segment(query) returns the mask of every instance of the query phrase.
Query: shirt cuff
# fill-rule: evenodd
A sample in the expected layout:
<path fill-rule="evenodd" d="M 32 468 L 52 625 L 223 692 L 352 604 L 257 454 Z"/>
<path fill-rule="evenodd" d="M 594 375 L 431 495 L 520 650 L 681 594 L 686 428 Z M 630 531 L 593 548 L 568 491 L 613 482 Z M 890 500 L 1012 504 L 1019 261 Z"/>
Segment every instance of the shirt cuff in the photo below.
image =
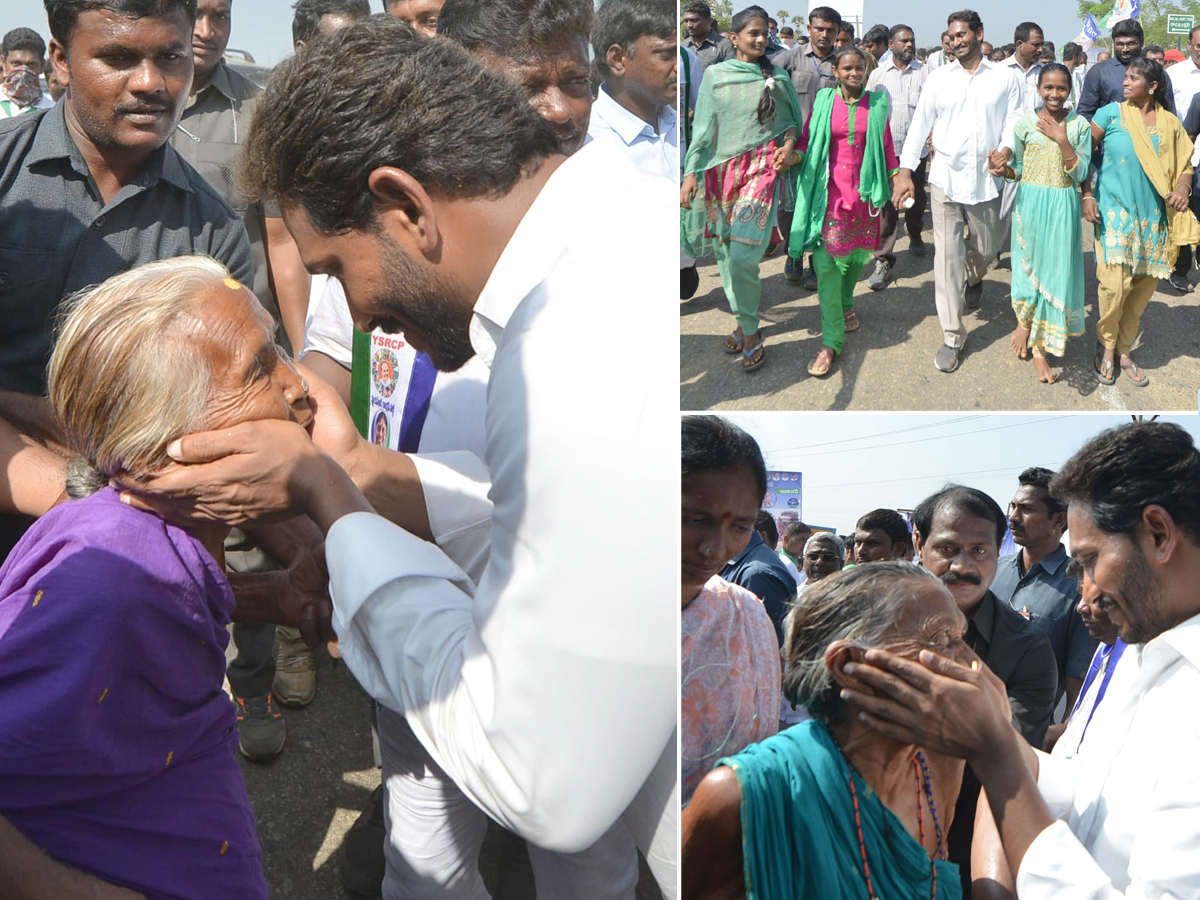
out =
<path fill-rule="evenodd" d="M 1123 896 L 1114 889 L 1109 878 L 1063 821 L 1056 821 L 1039 833 L 1025 853 L 1016 878 L 1017 895 L 1023 900 L 1060 900 L 1064 897 L 1095 899 Z"/>
<path fill-rule="evenodd" d="M 1035 753 L 1039 763 L 1037 786 L 1052 815 L 1057 819 L 1065 819 L 1072 807 L 1079 775 L 1079 765 L 1075 760 L 1057 757 L 1035 749 Z"/>

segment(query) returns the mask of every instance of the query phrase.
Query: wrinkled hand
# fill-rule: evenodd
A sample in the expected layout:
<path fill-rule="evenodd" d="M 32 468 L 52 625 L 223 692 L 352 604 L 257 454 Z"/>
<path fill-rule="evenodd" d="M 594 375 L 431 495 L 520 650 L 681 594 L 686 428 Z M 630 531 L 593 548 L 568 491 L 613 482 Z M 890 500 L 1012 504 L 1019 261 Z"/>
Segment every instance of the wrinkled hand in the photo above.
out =
<path fill-rule="evenodd" d="M 1084 198 L 1082 201 L 1082 213 L 1086 221 L 1093 225 L 1100 225 L 1101 219 L 1097 202 L 1094 198 Z"/>
<path fill-rule="evenodd" d="M 896 173 L 893 182 L 892 204 L 898 210 L 903 210 L 905 201 L 909 198 L 915 198 L 915 189 L 912 179 L 912 172 L 906 169 L 901 169 Z"/>
<path fill-rule="evenodd" d="M 1165 201 L 1171 208 L 1181 212 L 1188 208 L 1189 200 L 1189 196 L 1183 189 L 1177 188 L 1165 197 Z"/>
<path fill-rule="evenodd" d="M 226 430 L 193 434 L 172 442 L 168 450 L 175 463 L 140 481 L 121 475 L 113 480 L 122 491 L 122 499 L 140 508 L 151 510 L 171 521 L 183 524 L 202 522 L 238 526 L 253 522 L 268 522 L 287 518 L 303 510 L 311 489 L 320 489 L 321 471 L 329 463 L 300 424 L 281 420 L 261 420 L 242 423 Z"/>
<path fill-rule="evenodd" d="M 313 414 L 313 421 L 310 429 L 313 443 L 332 458 L 353 477 L 358 469 L 359 459 L 367 445 L 355 426 L 348 410 L 335 389 L 302 364 L 297 367 L 309 384 L 309 401 Z"/>
<path fill-rule="evenodd" d="M 1004 171 L 1008 164 L 1008 158 L 1003 152 L 994 149 L 988 152 L 989 171 L 992 176 L 1003 177 Z"/>
<path fill-rule="evenodd" d="M 297 627 L 307 644 L 315 649 L 319 644 L 336 641 L 337 637 L 332 626 L 332 606 L 328 592 L 329 577 L 326 565 L 323 543 L 317 545 L 287 570 L 285 589 L 278 597 L 280 623 Z"/>
<path fill-rule="evenodd" d="M 842 698 L 859 710 L 860 720 L 877 732 L 905 743 L 915 743 L 932 751 L 971 762 L 1000 746 L 1015 733 L 1011 724 L 1011 710 L 1004 684 L 973 653 L 969 655 L 980 664 L 976 670 L 929 651 L 921 651 L 919 663 L 880 649 L 866 652 L 864 663 L 846 663 L 845 674 L 863 682 L 875 692 L 875 696 L 849 689 L 842 691 Z"/>
<path fill-rule="evenodd" d="M 685 209 L 692 209 L 691 203 L 698 189 L 698 182 L 695 173 L 689 173 L 684 179 L 681 186 L 680 199 L 680 206 Z"/>

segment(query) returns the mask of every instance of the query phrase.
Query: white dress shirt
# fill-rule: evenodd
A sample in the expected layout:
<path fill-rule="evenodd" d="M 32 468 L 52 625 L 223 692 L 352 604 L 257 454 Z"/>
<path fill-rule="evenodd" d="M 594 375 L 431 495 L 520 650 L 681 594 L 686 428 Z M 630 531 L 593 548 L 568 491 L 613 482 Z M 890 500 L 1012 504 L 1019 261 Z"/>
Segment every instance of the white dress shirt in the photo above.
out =
<path fill-rule="evenodd" d="M 1037 84 L 1039 75 L 1045 65 L 1040 61 L 1036 61 L 1026 70 L 1021 67 L 1015 55 L 1006 59 L 1002 64 L 1011 68 L 1020 80 L 1022 84 L 1022 110 L 1027 113 L 1041 108 L 1043 103 L 1039 93 Z"/>
<path fill-rule="evenodd" d="M 1200 693 L 1200 615 L 1143 644 L 1126 648 L 1104 698 L 1104 714 L 1093 717 L 1082 753 L 1070 759 L 1039 752 L 1038 787 L 1057 821 L 1036 837 L 1024 857 L 1015 883 L 1020 900 L 1146 898 L 1196 898 L 1200 896 L 1200 716 L 1195 702 Z"/>
<path fill-rule="evenodd" d="M 610 141 L 629 155 L 636 166 L 651 174 L 657 174 L 673 180 L 678 178 L 680 160 L 677 111 L 668 103 L 660 108 L 656 128 L 613 100 L 603 83 L 592 106 L 588 133 L 595 140 Z"/>
<path fill-rule="evenodd" d="M 628 340 L 630 327 L 662 335 L 673 327 L 673 305 L 657 302 L 675 287 L 669 259 L 677 239 L 676 184 L 638 171 L 624 154 L 596 140 L 564 162 L 546 183 L 506 246 L 474 308 L 470 341 L 489 370 L 485 460 L 469 456 L 415 457 L 436 544 L 418 539 L 378 516 L 362 512 L 344 517 L 331 528 L 326 544 L 335 624 L 342 654 L 364 688 L 383 705 L 404 714 L 422 744 L 470 799 L 506 827 L 549 851 L 576 852 L 593 844 L 619 817 L 630 827 L 667 898 L 675 897 L 679 802 L 677 767 L 678 642 L 677 577 L 654 534 L 670 532 L 677 518 L 678 397 L 672 357 Z M 581 571 L 581 558 L 597 558 L 594 572 Z M 604 203 L 586 203 L 599 186 L 603 185 Z"/>
<path fill-rule="evenodd" d="M 1188 58 L 1170 68 L 1169 75 L 1176 113 L 1181 122 L 1186 117 L 1195 93 L 1200 92 L 1200 70 L 1189 54 Z"/>
<path fill-rule="evenodd" d="M 889 97 L 889 122 L 895 147 L 903 147 L 913 115 L 918 103 L 924 84 L 933 70 L 914 58 L 903 70 L 896 66 L 891 57 L 881 62 L 868 78 L 867 90 L 883 90 Z M 928 145 L 922 146 L 921 159 L 928 155 Z"/>
<path fill-rule="evenodd" d="M 1022 84 L 1010 67 L 983 59 L 974 73 L 968 74 L 957 60 L 935 70 L 928 76 L 910 126 L 900 159 L 901 167 L 914 170 L 920 162 L 922 149 L 931 130 L 933 149 L 928 181 L 941 188 L 951 202 L 972 205 L 995 199 L 1000 193 L 1000 180 L 988 173 L 988 151 L 1011 145 L 1013 129 L 1022 116 Z"/>

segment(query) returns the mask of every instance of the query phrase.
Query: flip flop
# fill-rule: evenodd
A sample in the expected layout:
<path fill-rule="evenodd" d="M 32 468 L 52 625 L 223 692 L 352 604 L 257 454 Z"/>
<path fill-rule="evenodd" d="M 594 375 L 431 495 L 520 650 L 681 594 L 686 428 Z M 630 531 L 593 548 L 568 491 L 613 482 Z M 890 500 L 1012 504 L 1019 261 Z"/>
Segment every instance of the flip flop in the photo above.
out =
<path fill-rule="evenodd" d="M 1134 377 L 1133 372 L 1139 368 L 1136 363 L 1131 362 L 1129 365 L 1121 365 L 1120 368 L 1126 375 L 1129 380 L 1137 387 L 1144 387 L 1148 385 L 1149 381 L 1148 374 L 1142 369 L 1142 377 L 1141 381 Z"/>
<path fill-rule="evenodd" d="M 765 350 L 763 341 L 760 337 L 758 344 L 749 350 L 744 349 L 741 351 L 744 358 L 743 367 L 744 371 L 751 371 L 761 366 L 765 360 Z M 759 358 L 756 362 L 750 362 L 757 353 Z"/>
<path fill-rule="evenodd" d="M 1107 360 L 1101 356 L 1094 364 L 1094 369 L 1099 383 L 1108 386 L 1115 384 L 1116 378 L 1115 367 L 1113 361 Z"/>
<path fill-rule="evenodd" d="M 837 354 L 830 348 L 826 347 L 822 347 L 815 358 L 808 364 L 807 370 L 809 375 L 815 377 L 826 377 L 832 369 Z M 829 354 L 829 363 L 824 371 L 818 371 L 815 367 L 827 350 Z"/>
<path fill-rule="evenodd" d="M 858 330 L 861 326 L 861 321 L 853 307 L 844 313 L 844 329 L 846 333 Z"/>
<path fill-rule="evenodd" d="M 722 344 L 722 348 L 726 354 L 733 355 L 742 352 L 744 344 L 744 338 L 738 338 L 735 329 L 726 339 Z M 732 348 L 729 343 L 731 337 L 733 341 Z"/>

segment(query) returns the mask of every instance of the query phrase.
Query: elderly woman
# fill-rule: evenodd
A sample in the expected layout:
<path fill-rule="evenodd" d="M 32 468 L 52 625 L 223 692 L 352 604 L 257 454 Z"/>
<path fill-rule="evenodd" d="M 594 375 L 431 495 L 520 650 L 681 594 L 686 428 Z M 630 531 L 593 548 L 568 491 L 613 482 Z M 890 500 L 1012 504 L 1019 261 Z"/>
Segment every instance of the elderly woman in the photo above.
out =
<path fill-rule="evenodd" d="M 947 589 L 929 573 L 908 562 L 881 562 L 832 575 L 810 590 L 796 610 L 788 636 L 784 693 L 791 700 L 808 708 L 815 717 L 725 760 L 701 783 L 683 817 L 683 897 L 690 899 L 745 896 L 757 900 L 788 898 L 882 898 L 888 900 L 961 897 L 957 866 L 945 861 L 944 839 L 962 771 L 961 764 L 926 757 L 919 748 L 886 738 L 859 722 L 840 699 L 842 689 L 859 685 L 847 665 L 861 661 L 866 650 L 878 646 L 911 658 L 927 647 L 961 659 L 970 655 L 962 639 L 967 623 Z"/>
<path fill-rule="evenodd" d="M 270 315 L 220 264 L 203 257 L 182 257 L 135 268 L 69 300 L 49 369 L 49 398 L 70 446 L 80 455 L 67 477 L 70 499 L 37 520 L 0 568 L 0 815 L 47 855 L 37 865 L 49 896 L 265 900 L 268 895 L 252 810 L 236 758 L 237 738 L 233 706 L 222 690 L 227 630 L 236 603 L 221 563 L 223 528 L 185 529 L 121 502 L 108 480 L 119 472 L 135 479 L 168 464 L 168 443 L 184 434 L 268 417 L 310 423 L 307 386 L 276 345 Z M 0 857 L 29 850 L 0 819 Z"/>

